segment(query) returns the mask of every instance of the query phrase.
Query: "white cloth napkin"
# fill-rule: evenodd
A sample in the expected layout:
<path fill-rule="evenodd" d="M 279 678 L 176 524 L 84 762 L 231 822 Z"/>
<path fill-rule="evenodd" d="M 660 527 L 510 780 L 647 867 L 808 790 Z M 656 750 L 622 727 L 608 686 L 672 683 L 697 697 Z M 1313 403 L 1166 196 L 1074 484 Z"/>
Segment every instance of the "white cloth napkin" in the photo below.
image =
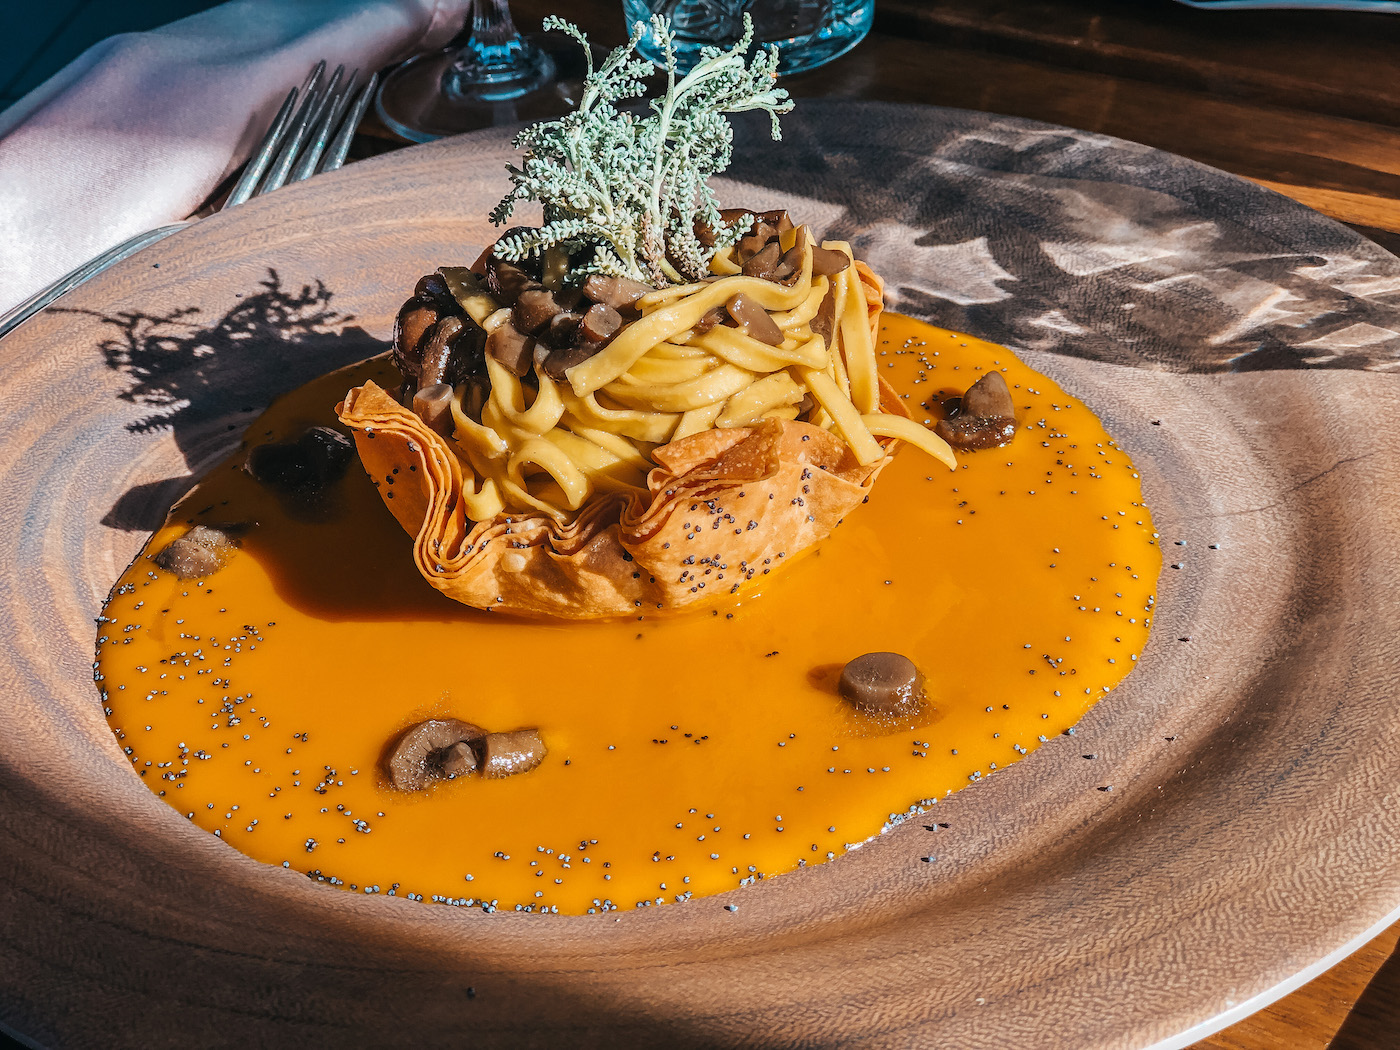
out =
<path fill-rule="evenodd" d="M 0 115 L 0 313 L 83 262 L 135 234 L 188 216 L 254 150 L 291 86 L 299 86 L 317 60 L 361 70 L 361 81 L 377 68 L 416 52 L 442 46 L 462 27 L 471 0 L 236 0 L 146 33 L 120 35 L 101 42 Z"/>

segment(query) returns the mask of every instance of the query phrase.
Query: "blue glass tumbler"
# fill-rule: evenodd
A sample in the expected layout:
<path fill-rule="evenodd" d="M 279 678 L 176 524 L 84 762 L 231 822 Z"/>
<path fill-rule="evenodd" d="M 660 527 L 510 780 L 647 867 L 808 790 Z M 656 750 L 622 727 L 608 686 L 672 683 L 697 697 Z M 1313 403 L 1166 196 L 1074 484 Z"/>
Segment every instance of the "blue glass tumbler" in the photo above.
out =
<path fill-rule="evenodd" d="M 697 61 L 704 46 L 729 47 L 741 37 L 744 13 L 753 17 L 757 42 L 764 45 L 773 44 L 779 48 L 779 73 L 792 74 L 816 68 L 847 52 L 863 39 L 872 25 L 875 0 L 622 0 L 628 29 L 638 22 L 648 23 L 655 13 L 670 19 L 680 69 L 687 72 Z M 638 48 L 644 56 L 659 64 L 663 54 L 649 27 Z"/>

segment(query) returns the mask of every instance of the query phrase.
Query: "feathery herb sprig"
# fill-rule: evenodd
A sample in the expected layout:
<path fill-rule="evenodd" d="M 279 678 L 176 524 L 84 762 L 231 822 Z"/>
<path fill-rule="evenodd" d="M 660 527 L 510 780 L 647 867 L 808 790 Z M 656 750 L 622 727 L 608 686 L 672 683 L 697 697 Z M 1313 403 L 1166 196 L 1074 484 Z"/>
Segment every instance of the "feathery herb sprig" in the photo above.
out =
<path fill-rule="evenodd" d="M 615 49 L 596 70 L 585 33 L 558 16 L 547 17 L 542 28 L 566 33 L 583 46 L 589 64 L 579 107 L 562 119 L 535 124 L 517 135 L 515 146 L 527 152 L 521 166 L 509 165 L 512 189 L 490 215 L 495 224 L 507 222 L 517 201 L 534 199 L 544 206 L 544 225 L 537 230 L 513 234 L 498 240 L 494 253 L 515 262 L 557 247 L 575 260 L 570 273 L 621 276 L 659 286 L 703 278 L 715 252 L 736 242 L 752 222 L 751 218 L 725 225 L 707 179 L 729 166 L 734 135 L 725 114 L 759 110 L 769 113 L 773 140 L 781 140 L 778 116 L 793 108 L 786 91 L 776 87 L 777 48 L 758 49 L 749 64 L 744 61 L 753 41 L 753 21 L 745 14 L 743 37 L 729 50 L 706 47 L 694 69 L 678 80 L 674 38 L 667 18 L 654 16 L 651 29 L 665 49 L 666 92 L 650 102 L 651 115 L 641 118 L 618 110 L 617 103 L 644 94 L 644 79 L 655 71 L 651 63 L 635 56 L 645 25 L 638 22 L 625 46 Z M 707 248 L 694 233 L 698 221 L 715 232 L 715 245 Z"/>

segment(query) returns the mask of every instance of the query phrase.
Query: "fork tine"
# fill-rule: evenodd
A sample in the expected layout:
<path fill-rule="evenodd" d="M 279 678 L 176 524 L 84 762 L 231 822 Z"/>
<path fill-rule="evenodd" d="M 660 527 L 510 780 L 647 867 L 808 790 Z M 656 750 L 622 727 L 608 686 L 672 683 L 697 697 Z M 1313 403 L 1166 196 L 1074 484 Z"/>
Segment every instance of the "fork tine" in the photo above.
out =
<path fill-rule="evenodd" d="M 327 109 L 331 106 L 341 90 L 341 83 L 344 77 L 345 69 L 344 64 L 339 64 L 336 69 L 330 81 L 318 101 L 310 128 L 316 126 L 319 122 Z"/>
<path fill-rule="evenodd" d="M 327 92 L 320 85 L 318 76 L 318 84 L 306 94 L 291 128 L 290 133 L 269 173 L 255 195 L 260 195 L 276 189 L 283 185 L 304 140 L 308 130 L 318 117 Z M 334 75 L 338 80 L 342 67 Z M 319 69 L 325 68 L 323 62 Z"/>
<path fill-rule="evenodd" d="M 325 70 L 325 63 L 323 59 L 309 72 L 300 89 L 292 89 L 255 155 L 250 160 L 238 182 L 222 207 L 226 208 L 242 203 L 255 194 L 259 180 L 284 139 L 294 111 L 296 98 L 306 96 L 314 87 Z"/>
<path fill-rule="evenodd" d="M 243 203 L 251 196 L 276 151 L 284 138 L 298 94 L 298 88 L 292 88 L 283 103 L 273 123 L 256 152 L 247 164 L 242 175 L 222 207 L 227 208 Z"/>
<path fill-rule="evenodd" d="M 317 165 L 355 90 L 359 73 L 358 69 L 351 73 L 344 87 L 330 99 L 311 139 L 307 144 L 288 179 L 288 183 L 301 181 L 315 173 Z"/>
<path fill-rule="evenodd" d="M 343 121 L 320 166 L 322 172 L 333 171 L 342 166 L 347 155 L 353 136 L 374 96 L 379 80 L 377 71 L 370 78 L 361 90 Z"/>

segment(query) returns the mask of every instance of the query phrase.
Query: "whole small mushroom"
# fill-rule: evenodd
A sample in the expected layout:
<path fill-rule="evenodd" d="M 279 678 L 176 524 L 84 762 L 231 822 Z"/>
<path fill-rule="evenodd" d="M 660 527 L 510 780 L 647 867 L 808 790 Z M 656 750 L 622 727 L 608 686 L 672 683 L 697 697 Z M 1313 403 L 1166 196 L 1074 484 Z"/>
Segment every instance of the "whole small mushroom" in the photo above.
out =
<path fill-rule="evenodd" d="M 442 382 L 447 372 L 453 341 L 463 331 L 464 321 L 462 316 L 447 316 L 442 318 L 427 331 L 426 342 L 421 351 L 420 369 L 417 377 L 419 390 Z"/>
<path fill-rule="evenodd" d="M 346 435 L 330 427 L 316 426 L 307 428 L 295 441 L 268 443 L 255 446 L 249 450 L 244 469 L 258 481 L 290 494 L 305 496 L 314 494 L 344 475 L 354 455 L 354 444 Z"/>
<path fill-rule="evenodd" d="M 529 728 L 490 734 L 477 725 L 456 719 L 430 719 L 411 726 L 400 735 L 385 756 L 384 766 L 393 788 L 403 791 L 422 791 L 438 780 L 454 779 L 478 772 L 486 779 L 498 779 L 529 771 L 537 767 L 548 752 L 537 729 Z"/>
<path fill-rule="evenodd" d="M 857 657 L 846 664 L 840 675 L 838 690 L 841 696 L 863 713 L 888 718 L 917 712 L 924 700 L 923 678 L 913 662 L 901 654 L 889 652 L 871 652 Z"/>

